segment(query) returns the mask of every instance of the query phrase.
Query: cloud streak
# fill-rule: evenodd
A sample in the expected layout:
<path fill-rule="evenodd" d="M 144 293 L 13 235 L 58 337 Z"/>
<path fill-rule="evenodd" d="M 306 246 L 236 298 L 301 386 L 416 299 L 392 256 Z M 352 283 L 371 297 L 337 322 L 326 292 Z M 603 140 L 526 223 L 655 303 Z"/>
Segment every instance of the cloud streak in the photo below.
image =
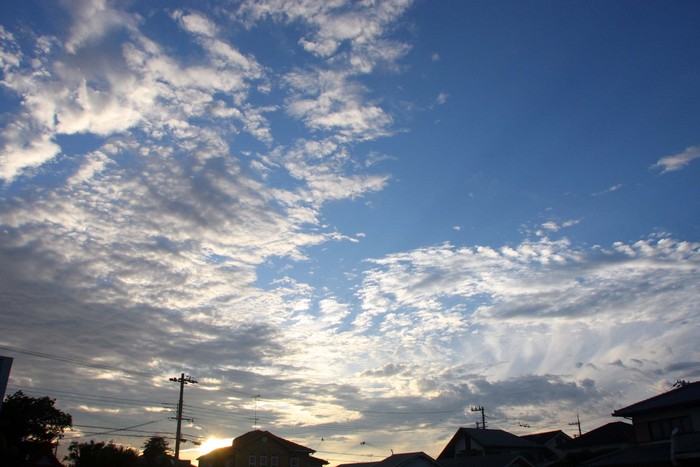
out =
<path fill-rule="evenodd" d="M 660 169 L 662 173 L 672 172 L 682 170 L 694 160 L 700 157 L 700 146 L 690 146 L 682 152 L 674 155 L 665 156 L 658 160 L 651 168 L 656 169 Z"/>

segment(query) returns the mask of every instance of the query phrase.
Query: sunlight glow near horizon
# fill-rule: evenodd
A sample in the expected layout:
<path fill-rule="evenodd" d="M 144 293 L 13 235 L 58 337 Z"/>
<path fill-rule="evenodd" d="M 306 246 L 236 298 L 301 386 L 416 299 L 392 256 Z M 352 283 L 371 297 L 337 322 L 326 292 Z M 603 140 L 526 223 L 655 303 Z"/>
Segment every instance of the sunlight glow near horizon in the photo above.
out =
<path fill-rule="evenodd" d="M 230 446 L 234 438 L 219 438 L 211 436 L 203 441 L 200 445 L 195 447 L 196 448 L 181 449 L 181 458 L 190 460 L 194 462 L 199 457 L 219 448 Z"/>

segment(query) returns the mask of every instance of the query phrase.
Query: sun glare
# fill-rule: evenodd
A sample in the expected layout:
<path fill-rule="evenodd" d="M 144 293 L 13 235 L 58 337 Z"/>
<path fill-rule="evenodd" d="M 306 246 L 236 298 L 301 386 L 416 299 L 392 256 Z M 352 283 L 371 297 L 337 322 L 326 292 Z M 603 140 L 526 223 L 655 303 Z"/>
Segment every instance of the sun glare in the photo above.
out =
<path fill-rule="evenodd" d="M 198 448 L 199 453 L 197 457 L 208 453 L 215 449 L 230 446 L 232 442 L 232 438 L 224 438 L 224 439 L 213 437 L 208 437 Z"/>

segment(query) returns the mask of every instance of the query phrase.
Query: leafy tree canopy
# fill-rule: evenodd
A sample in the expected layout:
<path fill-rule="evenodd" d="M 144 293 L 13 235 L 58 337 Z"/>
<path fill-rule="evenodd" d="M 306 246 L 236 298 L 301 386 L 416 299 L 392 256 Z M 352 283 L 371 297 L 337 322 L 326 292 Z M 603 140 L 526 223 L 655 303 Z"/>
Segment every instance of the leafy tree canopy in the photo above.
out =
<path fill-rule="evenodd" d="M 144 443 L 143 457 L 149 467 L 158 467 L 167 465 L 171 465 L 170 450 L 168 442 L 164 437 L 158 436 L 153 436 Z"/>
<path fill-rule="evenodd" d="M 71 416 L 54 407 L 55 400 L 48 397 L 35 398 L 25 395 L 21 390 L 14 394 L 7 396 L 0 412 L 0 456 L 9 465 L 18 465 L 39 451 L 44 451 L 46 447 L 55 444 L 62 435 L 65 429 L 72 426 L 72 420 Z"/>
<path fill-rule="evenodd" d="M 115 445 L 112 441 L 108 443 L 92 441 L 82 443 L 76 442 L 72 442 L 68 450 L 69 454 L 64 458 L 72 467 L 136 467 L 139 454 L 134 448 Z"/>

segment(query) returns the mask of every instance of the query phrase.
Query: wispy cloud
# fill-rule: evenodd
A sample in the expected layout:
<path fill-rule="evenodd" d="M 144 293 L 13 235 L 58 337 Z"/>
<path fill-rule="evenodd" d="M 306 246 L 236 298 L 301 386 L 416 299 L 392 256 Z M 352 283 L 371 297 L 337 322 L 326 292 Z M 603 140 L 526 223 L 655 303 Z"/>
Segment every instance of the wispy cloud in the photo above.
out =
<path fill-rule="evenodd" d="M 485 247 L 461 248 L 444 245 L 389 256 L 375 261 L 377 267 L 366 272 L 361 291 L 364 311 L 354 319 L 358 329 L 399 329 L 406 347 L 401 350 L 411 356 L 414 329 L 422 329 L 419 348 L 424 352 L 430 346 L 432 330 L 438 329 L 434 343 L 457 338 L 463 343 L 459 354 L 450 355 L 433 348 L 447 364 L 461 361 L 465 346 L 482 362 L 504 363 L 503 367 L 490 373 L 492 377 L 501 378 L 514 372 L 542 374 L 568 366 L 564 361 L 571 359 L 572 372 L 575 361 L 592 361 L 600 367 L 614 355 L 632 355 L 649 360 L 658 359 L 654 346 L 660 342 L 657 336 L 645 333 L 642 323 L 657 320 L 660 313 L 668 323 L 668 333 L 685 333 L 676 324 L 692 316 L 693 306 L 677 304 L 674 290 L 689 298 L 699 291 L 694 281 L 700 269 L 700 245 L 666 239 L 642 241 L 630 245 L 618 244 L 607 250 L 584 250 L 572 247 L 566 240 L 557 241 L 543 240 L 497 250 Z M 612 332 L 616 335 L 614 349 L 599 341 Z M 622 330 L 638 329 L 640 333 L 624 337 Z M 588 345 L 595 339 L 603 345 L 596 350 Z M 638 348 L 640 340 L 649 344 Z M 690 342 L 688 334 L 681 341 Z M 443 326 L 434 326 L 443 319 Z"/>
<path fill-rule="evenodd" d="M 611 193 L 615 192 L 623 188 L 623 184 L 617 184 L 611 186 L 606 189 L 592 194 L 592 196 L 602 196 Z"/>
<path fill-rule="evenodd" d="M 546 230 L 550 232 L 557 232 L 565 228 L 571 227 L 580 223 L 582 221 L 579 219 L 572 220 L 568 220 L 560 223 L 556 221 L 552 220 L 545 222 L 541 225 L 542 229 Z M 540 235 L 544 235 L 540 230 Z"/>
<path fill-rule="evenodd" d="M 653 169 L 660 169 L 662 173 L 677 171 L 683 169 L 692 161 L 700 157 L 700 146 L 690 146 L 682 152 L 678 154 L 663 157 L 650 167 Z"/>

